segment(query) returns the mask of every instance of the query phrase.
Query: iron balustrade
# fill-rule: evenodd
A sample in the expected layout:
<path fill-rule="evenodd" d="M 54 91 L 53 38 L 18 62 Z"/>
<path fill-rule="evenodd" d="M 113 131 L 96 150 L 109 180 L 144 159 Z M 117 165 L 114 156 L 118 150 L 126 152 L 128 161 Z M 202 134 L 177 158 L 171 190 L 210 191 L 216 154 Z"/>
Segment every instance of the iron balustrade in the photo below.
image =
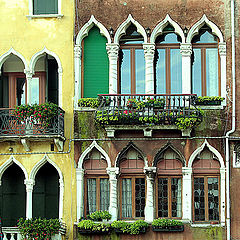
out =
<path fill-rule="evenodd" d="M 0 109 L 0 137 L 4 137 L 27 136 L 35 136 L 33 137 L 40 136 L 42 137 L 47 136 L 59 136 L 64 137 L 64 114 L 65 112 L 60 108 L 58 108 L 57 114 L 50 120 L 48 124 L 43 123 L 31 117 L 28 117 L 23 120 L 19 120 L 14 113 L 14 109 Z"/>
<path fill-rule="evenodd" d="M 139 124 L 143 125 L 146 124 L 151 124 L 155 125 L 164 124 L 174 124 L 178 118 L 196 118 L 200 119 L 201 115 L 200 111 L 195 107 L 196 94 L 102 94 L 98 95 L 100 103 L 96 115 L 96 120 L 102 124 L 105 125 Z"/>

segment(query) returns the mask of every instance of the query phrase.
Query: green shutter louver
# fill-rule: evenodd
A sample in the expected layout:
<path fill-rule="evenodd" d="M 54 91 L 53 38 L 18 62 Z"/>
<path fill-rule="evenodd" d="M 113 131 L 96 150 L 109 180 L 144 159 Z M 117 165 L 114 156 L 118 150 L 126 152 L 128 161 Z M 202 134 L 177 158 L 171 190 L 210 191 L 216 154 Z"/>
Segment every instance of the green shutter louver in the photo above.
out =
<path fill-rule="evenodd" d="M 34 15 L 45 14 L 57 14 L 58 12 L 58 0 L 33 0 L 33 13 Z"/>
<path fill-rule="evenodd" d="M 84 40 L 84 46 L 83 71 L 84 85 L 83 90 L 84 92 L 83 97 L 97 97 L 97 94 L 109 94 L 109 63 L 108 56 L 106 51 L 106 47 L 107 39 L 101 35 L 99 30 L 97 27 L 93 27 L 89 32 L 88 36 Z"/>

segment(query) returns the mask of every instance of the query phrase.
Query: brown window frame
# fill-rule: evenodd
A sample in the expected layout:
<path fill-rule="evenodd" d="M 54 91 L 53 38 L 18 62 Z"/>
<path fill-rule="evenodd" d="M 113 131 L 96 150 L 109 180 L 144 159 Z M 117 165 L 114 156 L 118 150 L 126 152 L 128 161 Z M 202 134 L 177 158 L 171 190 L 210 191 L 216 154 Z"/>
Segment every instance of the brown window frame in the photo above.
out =
<path fill-rule="evenodd" d="M 218 49 L 218 43 L 192 43 L 192 49 L 200 49 L 201 51 L 201 82 L 202 92 L 202 96 L 206 96 L 207 94 L 207 90 L 206 83 L 207 85 L 206 72 L 206 49 L 212 48 L 214 49 Z M 218 52 L 218 96 L 221 96 L 221 63 L 220 59 L 219 50 Z M 192 70 L 192 67 L 191 68 Z"/>
<path fill-rule="evenodd" d="M 163 178 L 168 179 L 168 216 L 166 218 L 182 219 L 183 212 L 182 211 L 182 195 L 183 185 L 182 176 L 178 176 L 170 175 L 172 176 L 166 175 L 168 176 L 157 176 L 155 180 L 155 187 L 156 195 L 155 193 L 156 199 L 156 216 L 159 217 L 158 214 L 158 203 L 159 199 L 158 192 L 158 180 L 159 178 Z M 171 183 L 171 179 L 173 178 L 180 178 L 181 180 L 181 217 L 172 217 L 172 200 Z M 166 217 L 162 217 L 160 218 L 164 218 Z"/>
<path fill-rule="evenodd" d="M 87 179 L 96 179 L 96 211 L 100 211 L 100 179 L 108 179 L 109 182 L 109 177 L 106 173 L 106 175 L 86 175 L 85 173 L 84 180 L 84 216 L 87 217 L 87 205 L 88 201 L 87 196 Z M 110 197 L 109 198 L 110 200 Z"/>
<path fill-rule="evenodd" d="M 136 178 L 144 178 L 145 184 L 145 207 L 146 205 L 146 190 L 147 188 L 145 175 L 125 175 L 120 177 L 119 186 L 120 191 L 119 202 L 120 203 L 119 212 L 120 219 L 143 219 L 146 217 L 136 217 L 135 210 L 136 210 L 135 195 L 135 182 Z M 123 218 L 122 215 L 122 179 L 123 179 L 126 178 L 131 179 L 132 189 L 132 217 L 130 218 Z"/>
<path fill-rule="evenodd" d="M 171 94 L 171 52 L 170 54 L 171 49 L 180 49 L 180 43 L 164 43 L 166 44 L 157 43 L 156 46 L 156 52 L 158 48 L 159 49 L 165 49 L 165 63 L 166 81 L 166 94 Z M 157 62 L 155 59 L 154 74 L 154 86 L 155 84 L 154 90 L 156 94 L 157 88 L 156 83 L 157 85 L 156 67 Z"/>
<path fill-rule="evenodd" d="M 221 216 L 220 208 L 221 206 L 221 196 L 220 179 L 220 175 L 218 174 L 205 175 L 201 174 L 194 174 L 192 180 L 192 207 L 193 211 L 192 212 L 193 222 L 200 223 L 212 222 L 220 222 Z M 194 198 L 194 178 L 204 178 L 204 198 L 205 216 L 205 221 L 196 221 L 195 219 L 195 215 Z M 218 194 L 219 204 L 218 206 L 219 220 L 209 220 L 208 207 L 208 183 L 207 179 L 210 178 L 217 178 L 218 180 Z"/>
<path fill-rule="evenodd" d="M 130 65 L 131 77 L 131 94 L 136 94 L 136 71 L 135 54 L 135 49 L 143 49 L 143 45 L 141 44 L 120 44 L 120 51 L 123 49 L 129 49 L 130 51 L 130 59 L 131 67 Z M 117 91 L 120 95 L 121 93 L 121 61 L 118 57 L 118 76 Z M 145 69 L 145 66 L 144 67 Z"/>
<path fill-rule="evenodd" d="M 9 108 L 14 108 L 17 104 L 16 99 L 17 95 L 16 90 L 17 78 L 23 78 L 26 80 L 25 83 L 25 103 L 27 103 L 27 90 L 28 92 L 27 85 L 27 80 L 26 75 L 22 72 L 4 72 L 3 74 L 4 76 L 8 76 L 9 86 Z M 37 72 L 35 72 L 34 76 L 31 77 L 34 78 L 36 77 L 39 78 L 39 104 L 41 104 L 45 102 L 46 90 L 46 73 L 41 71 Z"/>

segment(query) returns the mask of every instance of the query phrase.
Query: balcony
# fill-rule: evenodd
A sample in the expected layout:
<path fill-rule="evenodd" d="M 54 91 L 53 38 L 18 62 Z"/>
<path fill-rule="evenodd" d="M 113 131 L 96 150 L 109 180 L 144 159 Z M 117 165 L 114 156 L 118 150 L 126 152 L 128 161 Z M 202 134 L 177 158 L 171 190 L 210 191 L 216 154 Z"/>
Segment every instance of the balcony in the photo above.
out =
<path fill-rule="evenodd" d="M 163 129 L 181 130 L 183 136 L 190 136 L 191 129 L 202 121 L 202 116 L 200 111 L 195 106 L 195 100 L 197 96 L 194 94 L 173 94 L 169 95 L 163 94 L 162 95 L 158 94 L 136 94 L 132 95 L 124 94 L 115 94 L 111 95 L 107 94 L 99 95 L 100 103 L 98 110 L 95 117 L 96 121 L 105 127 L 108 137 L 114 137 L 115 130 L 137 130 L 142 129 L 144 132 L 144 136 L 148 137 L 152 137 L 152 130 Z"/>
<path fill-rule="evenodd" d="M 20 140 L 24 147 L 26 151 L 30 151 L 29 141 L 44 141 L 48 139 L 53 139 L 59 151 L 63 151 L 63 141 L 65 140 L 64 135 L 64 111 L 59 107 L 57 113 L 48 123 L 41 122 L 31 117 L 27 117 L 23 120 L 18 118 L 14 112 L 14 109 L 0 109 L 0 141 L 16 141 Z"/>

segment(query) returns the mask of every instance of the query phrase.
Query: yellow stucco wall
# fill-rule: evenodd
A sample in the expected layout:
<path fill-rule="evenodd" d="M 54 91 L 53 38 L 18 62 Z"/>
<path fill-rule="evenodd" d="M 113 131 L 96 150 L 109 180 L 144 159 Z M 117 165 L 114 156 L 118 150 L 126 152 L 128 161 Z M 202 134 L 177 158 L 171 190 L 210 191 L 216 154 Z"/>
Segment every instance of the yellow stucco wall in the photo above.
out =
<path fill-rule="evenodd" d="M 50 51 L 56 54 L 59 58 L 61 62 L 63 72 L 62 79 L 62 107 L 65 112 L 65 134 L 66 140 L 64 146 L 64 151 L 68 151 L 69 147 L 70 131 L 73 130 L 73 107 L 74 85 L 74 69 L 73 64 L 74 58 L 73 54 L 74 4 L 74 0 L 61 0 L 61 10 L 62 18 L 38 18 L 28 19 L 29 11 L 29 0 L 0 0 L 0 57 L 12 48 L 24 57 L 28 65 L 33 55 L 40 51 L 45 47 Z M 48 157 L 57 164 L 63 174 L 64 182 L 63 220 L 67 223 L 68 230 L 67 235 L 70 233 L 70 239 L 72 239 L 72 227 L 75 220 L 76 222 L 76 184 L 73 147 L 69 154 L 48 154 Z M 14 155 L 15 159 L 21 163 L 27 171 L 29 176 L 32 169 L 44 156 L 44 154 L 34 154 L 37 152 L 50 152 L 50 143 L 53 143 L 53 139 L 49 141 L 40 142 L 36 141 L 30 143 L 31 151 L 31 155 Z M 0 143 L 0 154 L 5 153 L 9 153 L 9 147 L 13 147 L 13 153 L 25 153 L 24 147 L 18 142 L 11 142 L 7 141 Z M 10 157 L 9 155 L 0 155 L 0 165 L 4 164 Z"/>

